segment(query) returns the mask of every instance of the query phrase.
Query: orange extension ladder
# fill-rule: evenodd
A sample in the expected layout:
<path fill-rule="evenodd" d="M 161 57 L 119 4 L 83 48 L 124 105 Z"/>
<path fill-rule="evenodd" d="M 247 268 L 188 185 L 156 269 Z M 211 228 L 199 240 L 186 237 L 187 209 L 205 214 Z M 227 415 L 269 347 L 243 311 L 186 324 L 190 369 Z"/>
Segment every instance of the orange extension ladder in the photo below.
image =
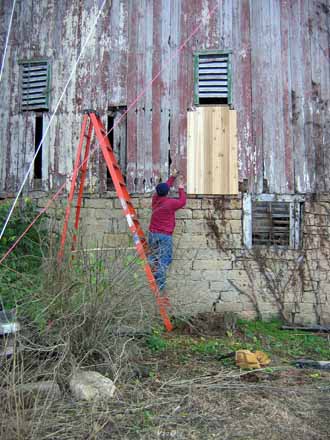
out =
<path fill-rule="evenodd" d="M 76 214 L 74 226 L 75 230 L 78 231 L 84 184 L 86 175 L 92 135 L 93 129 L 100 145 L 102 153 L 111 176 L 117 195 L 119 199 L 130 230 L 132 234 L 134 243 L 139 256 L 144 263 L 144 268 L 150 288 L 156 299 L 160 313 L 167 331 L 171 331 L 173 328 L 167 313 L 166 308 L 161 296 L 151 268 L 148 259 L 148 245 L 143 231 L 139 222 L 118 163 L 111 147 L 110 142 L 103 124 L 98 115 L 94 110 L 85 110 L 80 137 L 78 146 L 67 204 L 58 257 L 59 261 L 63 260 L 64 251 L 72 202 L 74 195 L 79 170 L 81 170 L 81 175 L 76 210 Z M 77 238 L 76 234 L 73 235 L 73 246 L 75 246 Z M 84 156 L 82 163 L 81 158 L 84 143 L 85 143 Z"/>

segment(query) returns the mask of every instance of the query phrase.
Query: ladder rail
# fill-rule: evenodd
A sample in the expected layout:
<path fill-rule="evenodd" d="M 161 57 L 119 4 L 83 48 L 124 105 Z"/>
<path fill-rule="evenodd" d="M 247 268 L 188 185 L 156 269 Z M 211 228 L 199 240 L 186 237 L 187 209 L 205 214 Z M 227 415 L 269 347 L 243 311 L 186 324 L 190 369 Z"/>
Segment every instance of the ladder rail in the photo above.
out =
<path fill-rule="evenodd" d="M 101 120 L 95 111 L 88 111 L 84 116 L 78 148 L 74 167 L 74 171 L 69 194 L 62 234 L 60 248 L 58 256 L 59 261 L 63 260 L 64 248 L 66 239 L 71 206 L 73 198 L 79 169 L 81 168 L 82 172 L 76 209 L 76 215 L 74 227 L 75 231 L 73 238 L 73 247 L 77 241 L 76 234 L 78 230 L 83 192 L 84 185 L 88 163 L 91 139 L 93 128 L 105 161 L 113 182 L 117 195 L 119 199 L 131 233 L 133 237 L 133 241 L 140 259 L 144 262 L 144 269 L 150 288 L 156 300 L 162 318 L 167 331 L 171 331 L 173 327 L 170 320 L 165 306 L 162 300 L 158 286 L 148 259 L 149 249 L 145 235 L 137 218 L 137 214 L 132 203 L 120 168 L 103 124 Z M 87 138 L 83 163 L 79 166 L 83 145 L 85 138 Z M 85 135 L 88 120 L 89 121 L 88 134 Z"/>
<path fill-rule="evenodd" d="M 68 226 L 71 209 L 72 201 L 73 200 L 76 183 L 79 170 L 79 165 L 81 158 L 82 149 L 85 138 L 85 133 L 87 124 L 89 118 L 87 114 L 85 114 L 83 120 L 79 141 L 78 147 L 75 160 L 74 167 L 68 199 L 66 209 L 65 218 L 62 230 L 60 248 L 58 255 L 58 261 L 60 262 L 63 258 L 66 238 L 67 236 Z"/>
<path fill-rule="evenodd" d="M 91 139 L 93 127 L 90 121 L 89 122 L 88 131 L 86 136 L 86 140 L 85 151 L 82 165 L 81 170 L 81 177 L 78 194 L 76 213 L 74 227 L 73 241 L 72 246 L 72 250 L 75 250 L 76 243 L 77 239 L 77 235 L 79 224 L 80 216 L 82 201 L 84 186 L 85 181 L 87 172 L 88 164 L 89 153 L 90 151 Z"/>

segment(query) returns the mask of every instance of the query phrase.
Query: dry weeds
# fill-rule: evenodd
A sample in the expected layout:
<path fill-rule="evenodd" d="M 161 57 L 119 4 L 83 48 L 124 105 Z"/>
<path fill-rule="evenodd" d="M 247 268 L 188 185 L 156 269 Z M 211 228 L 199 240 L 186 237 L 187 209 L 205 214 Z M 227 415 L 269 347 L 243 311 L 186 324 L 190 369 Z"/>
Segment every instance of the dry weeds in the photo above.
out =
<path fill-rule="evenodd" d="M 284 439 L 315 440 L 328 439 L 330 430 L 330 398 L 329 373 L 322 373 L 322 380 L 316 382 L 310 378 L 310 372 L 286 367 L 273 370 L 271 374 L 266 371 L 243 373 L 233 367 L 223 367 L 216 360 L 194 359 L 182 365 L 172 355 L 152 356 L 141 347 L 141 341 L 129 341 L 135 349 L 131 353 L 128 346 L 125 361 L 130 363 L 131 375 L 122 375 L 117 381 L 118 392 L 116 398 L 107 402 L 94 404 L 74 401 L 64 388 L 59 399 L 39 395 L 26 398 L 15 391 L 15 387 L 23 377 L 23 373 L 36 380 L 38 374 L 48 372 L 47 378 L 56 380 L 57 360 L 45 359 L 37 369 L 28 365 L 28 360 L 21 358 L 7 366 L 7 387 L 2 386 L 0 409 L 2 415 L 0 425 L 1 440 L 30 440 L 132 439 L 225 439 L 256 440 L 263 439 L 280 440 Z M 95 367 L 113 377 L 111 364 Z"/>
<path fill-rule="evenodd" d="M 114 269 L 119 260 L 110 256 L 104 265 L 98 265 L 98 257 L 91 261 L 87 255 L 83 255 L 83 269 L 75 280 L 64 271 L 55 273 L 49 269 L 48 286 L 44 293 L 35 291 L 35 297 L 28 299 L 43 305 L 42 311 L 48 316 L 41 331 L 36 322 L 27 327 L 17 342 L 20 349 L 13 357 L 0 365 L 0 440 L 34 440 L 173 439 L 270 440 L 325 440 L 329 438 L 330 426 L 330 374 L 322 373 L 320 380 L 311 379 L 310 373 L 287 367 L 250 373 L 238 371 L 234 366 L 226 367 L 214 358 L 196 354 L 182 361 L 179 350 L 153 354 L 147 347 L 143 333 L 147 324 L 157 322 L 151 297 L 136 261 L 128 257 L 125 266 L 118 271 Z M 116 381 L 118 392 L 115 398 L 107 402 L 93 404 L 74 400 L 68 390 L 68 378 L 72 370 L 77 367 L 96 370 Z M 40 381 L 49 379 L 60 386 L 61 396 L 37 394 L 27 395 L 17 391 L 20 384 Z"/>

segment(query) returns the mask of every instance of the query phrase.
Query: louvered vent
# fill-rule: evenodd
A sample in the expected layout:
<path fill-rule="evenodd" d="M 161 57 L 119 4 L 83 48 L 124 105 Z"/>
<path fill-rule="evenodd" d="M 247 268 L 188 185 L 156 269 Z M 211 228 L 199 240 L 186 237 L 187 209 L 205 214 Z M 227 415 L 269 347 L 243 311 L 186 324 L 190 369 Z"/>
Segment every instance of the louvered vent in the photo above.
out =
<path fill-rule="evenodd" d="M 21 64 L 22 73 L 21 74 L 21 110 L 48 110 L 49 102 L 48 98 L 49 90 L 49 63 L 46 61 L 41 61 L 39 62 L 25 62 Z"/>
<path fill-rule="evenodd" d="M 199 103 L 228 103 L 228 54 L 204 54 L 198 56 L 198 91 Z"/>
<path fill-rule="evenodd" d="M 285 202 L 253 202 L 253 220 L 252 245 L 272 245 L 289 246 L 290 242 L 290 204 Z"/>

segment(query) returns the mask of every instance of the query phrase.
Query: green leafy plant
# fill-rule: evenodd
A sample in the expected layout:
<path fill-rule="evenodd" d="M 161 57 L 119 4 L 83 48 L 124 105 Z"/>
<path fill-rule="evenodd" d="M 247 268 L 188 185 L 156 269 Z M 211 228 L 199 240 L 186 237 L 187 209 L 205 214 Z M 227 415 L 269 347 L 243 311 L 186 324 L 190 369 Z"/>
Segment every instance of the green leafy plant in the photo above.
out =
<path fill-rule="evenodd" d="M 147 344 L 149 348 L 153 351 L 163 351 L 167 348 L 167 344 L 165 340 L 159 336 L 153 335 L 147 339 Z"/>
<path fill-rule="evenodd" d="M 47 248 L 49 235 L 46 231 L 45 222 L 41 216 L 30 228 L 14 249 L 10 253 L 5 259 L 0 267 L 0 297 L 2 304 L 5 308 L 12 308 L 22 299 L 31 288 L 35 288 L 38 283 L 39 278 L 38 273 L 42 262 L 42 258 Z M 12 247 L 20 236 L 25 232 L 37 215 L 38 211 L 35 205 L 29 198 L 25 198 L 23 205 L 15 207 L 0 243 L 0 257 L 4 256 Z M 0 223 L 3 225 L 7 217 L 12 203 L 8 201 L 0 205 Z"/>

